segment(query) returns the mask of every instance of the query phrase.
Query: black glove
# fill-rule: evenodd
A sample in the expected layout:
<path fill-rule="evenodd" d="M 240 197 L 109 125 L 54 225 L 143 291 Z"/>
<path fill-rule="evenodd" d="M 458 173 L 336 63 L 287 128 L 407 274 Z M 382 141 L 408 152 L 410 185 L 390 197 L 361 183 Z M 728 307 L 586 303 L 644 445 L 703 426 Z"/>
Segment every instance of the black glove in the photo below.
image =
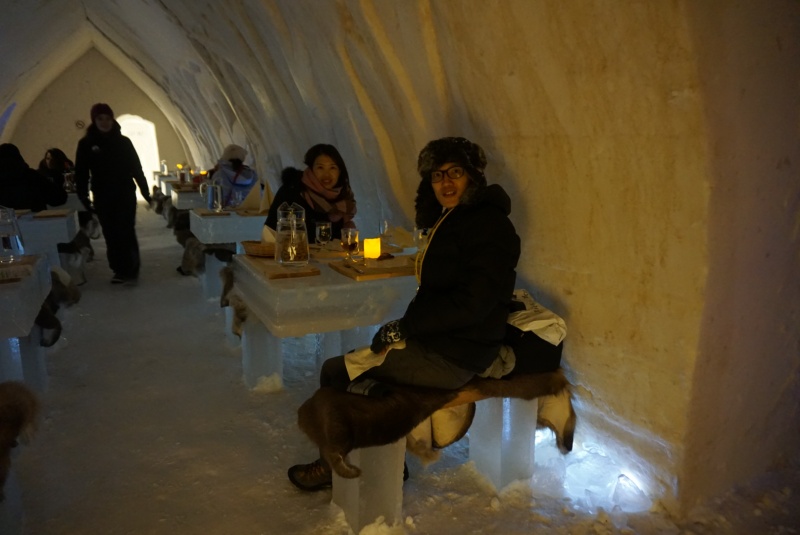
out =
<path fill-rule="evenodd" d="M 384 351 L 389 345 L 407 339 L 406 328 L 401 320 L 393 320 L 383 325 L 378 331 L 373 338 L 370 348 L 371 352 L 378 354 Z"/>

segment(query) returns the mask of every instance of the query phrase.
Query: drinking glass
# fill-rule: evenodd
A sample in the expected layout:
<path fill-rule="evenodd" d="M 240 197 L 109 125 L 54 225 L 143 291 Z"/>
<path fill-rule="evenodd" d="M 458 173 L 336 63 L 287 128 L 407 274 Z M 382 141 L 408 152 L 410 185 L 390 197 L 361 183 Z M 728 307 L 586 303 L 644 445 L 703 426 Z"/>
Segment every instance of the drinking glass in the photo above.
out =
<path fill-rule="evenodd" d="M 7 208 L 0 206 L 0 263 L 8 263 L 20 258 L 24 253 L 23 241 L 17 220 L 13 209 Z"/>
<path fill-rule="evenodd" d="M 414 228 L 414 242 L 417 249 L 418 255 L 424 252 L 427 246 L 429 235 L 428 237 L 429 228 Z"/>
<path fill-rule="evenodd" d="M 346 253 L 346 260 L 353 262 L 353 255 L 358 253 L 359 249 L 359 230 L 352 228 L 347 228 L 341 230 L 341 244 L 342 248 Z"/>
<path fill-rule="evenodd" d="M 330 222 L 317 222 L 316 225 L 316 243 L 324 247 L 332 238 L 332 231 Z"/>

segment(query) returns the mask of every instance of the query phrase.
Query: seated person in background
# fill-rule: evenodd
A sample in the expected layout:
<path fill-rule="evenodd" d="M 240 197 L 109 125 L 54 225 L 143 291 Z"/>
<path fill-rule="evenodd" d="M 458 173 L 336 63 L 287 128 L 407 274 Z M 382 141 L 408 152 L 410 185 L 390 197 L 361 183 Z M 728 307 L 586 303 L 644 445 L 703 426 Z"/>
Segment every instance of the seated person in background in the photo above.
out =
<path fill-rule="evenodd" d="M 278 216 L 278 209 L 284 201 L 289 204 L 296 203 L 305 210 L 305 221 L 310 244 L 314 241 L 316 234 L 316 221 L 330 221 L 334 240 L 340 238 L 342 228 L 356 228 L 353 219 L 356 213 L 356 203 L 349 181 L 349 176 L 344 160 L 334 145 L 318 144 L 307 150 L 303 161 L 307 167 L 304 171 L 291 167 L 285 168 L 281 174 L 281 184 L 271 204 L 265 225 L 276 231 Z"/>
<path fill-rule="evenodd" d="M 516 279 L 515 270 L 520 253 L 520 240 L 509 217 L 512 201 L 500 185 L 487 185 L 484 173 L 486 159 L 482 147 L 463 138 L 448 137 L 432 141 L 419 153 L 418 170 L 421 179 L 416 200 L 416 225 L 420 228 L 431 228 L 427 248 L 417 257 L 416 270 L 419 288 L 402 318 L 383 325 L 374 336 L 370 349 L 373 353 L 386 355 L 384 362 L 368 370 L 351 383 L 343 356 L 333 357 L 322 364 L 320 385 L 356 392 L 364 391 L 367 383 L 374 381 L 455 390 L 491 366 L 498 354 L 506 331 L 506 323 Z M 288 473 L 289 480 L 301 490 L 318 490 L 331 486 L 331 467 L 321 458 L 309 464 L 292 466 Z M 388 349 L 391 344 L 405 340 L 406 348 Z"/>
<path fill-rule="evenodd" d="M 247 155 L 247 151 L 239 145 L 231 144 L 225 148 L 211 177 L 211 182 L 222 187 L 223 208 L 234 208 L 241 204 L 255 185 L 259 182 L 256 171 L 243 163 Z"/>
<path fill-rule="evenodd" d="M 39 163 L 38 171 L 42 174 L 47 177 L 55 184 L 64 189 L 65 178 L 63 173 L 74 172 L 74 163 L 68 158 L 64 152 L 57 148 L 51 148 L 46 151 L 45 156 Z"/>
<path fill-rule="evenodd" d="M 47 209 L 48 205 L 54 206 L 63 205 L 67 200 L 67 194 L 63 187 L 53 183 L 43 175 L 28 166 L 16 145 L 6 143 L 0 146 L 0 205 L 16 209 L 29 209 L 33 211 L 41 211 Z"/>

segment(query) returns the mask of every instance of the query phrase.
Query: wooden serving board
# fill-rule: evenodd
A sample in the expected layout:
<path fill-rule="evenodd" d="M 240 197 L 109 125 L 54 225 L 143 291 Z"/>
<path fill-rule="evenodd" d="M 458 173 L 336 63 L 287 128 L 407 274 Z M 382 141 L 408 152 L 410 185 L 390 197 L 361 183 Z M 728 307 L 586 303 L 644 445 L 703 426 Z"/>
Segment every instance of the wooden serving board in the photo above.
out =
<path fill-rule="evenodd" d="M 246 240 L 240 242 L 246 254 L 250 256 L 261 257 L 275 257 L 275 243 L 264 243 L 254 240 Z"/>
<path fill-rule="evenodd" d="M 274 260 L 249 256 L 243 256 L 243 260 L 249 263 L 257 270 L 263 273 L 269 280 L 278 279 L 304 277 L 320 275 L 321 272 L 319 268 L 310 264 L 298 267 L 289 267 L 279 264 Z"/>
<path fill-rule="evenodd" d="M 268 212 L 263 212 L 258 210 L 244 209 L 239 210 L 235 210 L 236 214 L 241 217 L 250 217 L 261 216 L 266 218 Z"/>
<path fill-rule="evenodd" d="M 211 216 L 230 216 L 232 212 L 226 211 L 219 211 L 219 212 L 205 208 L 194 208 L 193 211 L 198 215 L 202 217 Z"/>
<path fill-rule="evenodd" d="M 34 214 L 33 218 L 46 218 L 65 217 L 70 213 L 71 209 L 51 209 L 47 210 L 43 210 Z"/>
<path fill-rule="evenodd" d="M 414 265 L 410 262 L 405 266 L 398 266 L 387 268 L 376 268 L 351 264 L 344 261 L 335 261 L 328 264 L 330 267 L 341 274 L 358 281 L 364 281 L 381 279 L 404 276 L 413 276 L 415 273 Z"/>
<path fill-rule="evenodd" d="M 31 255 L 24 255 L 10 262 L 0 264 L 0 284 L 18 282 L 24 278 L 30 276 L 33 272 L 33 267 L 38 257 Z"/>

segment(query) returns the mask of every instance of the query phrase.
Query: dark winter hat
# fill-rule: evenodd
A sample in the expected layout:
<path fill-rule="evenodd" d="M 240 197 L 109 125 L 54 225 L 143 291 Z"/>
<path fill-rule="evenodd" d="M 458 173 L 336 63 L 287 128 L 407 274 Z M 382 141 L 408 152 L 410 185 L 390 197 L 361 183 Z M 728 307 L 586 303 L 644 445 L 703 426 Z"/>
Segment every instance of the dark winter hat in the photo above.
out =
<path fill-rule="evenodd" d="M 479 145 L 461 137 L 446 137 L 429 142 L 421 151 L 418 158 L 418 171 L 423 180 L 429 179 L 432 172 L 447 162 L 455 162 L 465 167 L 472 179 L 480 186 L 486 185 L 486 180 L 483 172 L 487 164 L 485 153 Z"/>
<path fill-rule="evenodd" d="M 114 114 L 111 108 L 108 104 L 102 103 L 97 103 L 92 106 L 90 114 L 92 123 L 94 122 L 97 116 L 103 114 L 111 116 L 113 119 Z"/>

